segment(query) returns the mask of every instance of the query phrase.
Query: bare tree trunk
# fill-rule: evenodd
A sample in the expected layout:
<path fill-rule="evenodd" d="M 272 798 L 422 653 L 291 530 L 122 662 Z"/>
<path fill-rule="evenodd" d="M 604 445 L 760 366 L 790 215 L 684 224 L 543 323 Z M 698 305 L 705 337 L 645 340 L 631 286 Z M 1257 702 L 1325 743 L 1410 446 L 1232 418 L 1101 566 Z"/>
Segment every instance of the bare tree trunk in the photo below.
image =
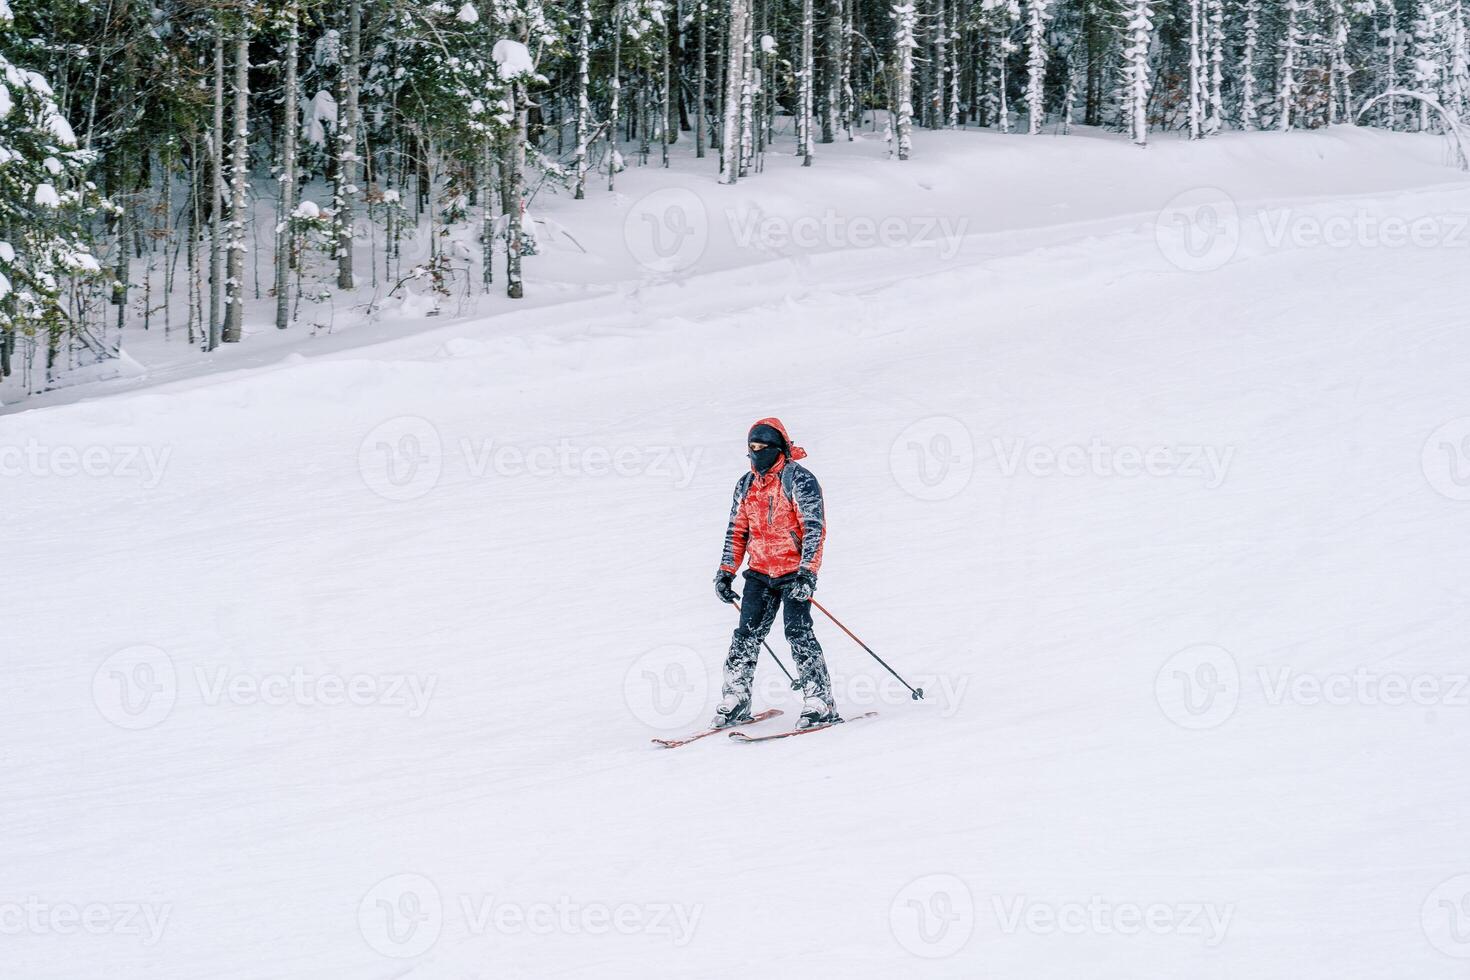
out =
<path fill-rule="evenodd" d="M 841 87 L 844 0 L 826 0 L 827 13 L 824 28 L 824 45 L 825 69 L 821 143 L 832 143 L 841 124 L 840 115 L 842 102 Z"/>
<path fill-rule="evenodd" d="M 914 34 L 915 12 L 912 0 L 894 6 L 894 17 L 896 26 L 895 45 L 898 54 L 896 106 L 892 107 L 896 117 L 893 121 L 897 160 L 908 161 L 911 149 L 913 77 L 913 52 L 917 44 Z"/>
<path fill-rule="evenodd" d="M 290 309 L 289 281 L 291 246 L 291 219 L 295 208 L 296 156 L 296 138 L 298 127 L 297 67 L 299 39 L 299 0 L 290 0 L 285 11 L 289 20 L 285 55 L 280 188 L 281 216 L 276 237 L 275 276 L 276 308 L 276 328 L 287 329 Z"/>
<path fill-rule="evenodd" d="M 581 0 L 577 47 L 578 68 L 576 95 L 577 101 L 575 123 L 576 146 L 575 151 L 575 186 L 574 199 L 584 200 L 587 171 L 589 128 L 589 101 L 588 96 L 591 23 L 591 11 L 590 0 Z"/>
<path fill-rule="evenodd" d="M 729 22 L 727 33 L 727 49 L 722 127 L 720 136 L 722 183 L 732 184 L 737 181 L 740 167 L 741 137 L 740 129 L 741 117 L 742 84 L 745 74 L 743 63 L 745 50 L 744 39 L 748 14 L 747 0 L 731 0 Z"/>
<path fill-rule="evenodd" d="M 493 141 L 486 139 L 483 153 L 483 164 L 484 172 L 481 184 L 483 189 L 482 198 L 482 228 L 481 233 L 482 255 L 482 283 L 484 292 L 488 294 L 493 281 L 493 251 L 495 216 L 492 202 L 495 196 L 492 192 L 494 182 Z"/>
<path fill-rule="evenodd" d="M 707 5 L 705 0 L 698 0 L 696 9 L 697 27 L 698 68 L 696 78 L 697 91 L 696 96 L 696 157 L 702 159 L 706 156 L 707 84 L 708 68 L 707 45 Z"/>
<path fill-rule="evenodd" d="M 523 298 L 522 263 L 522 233 L 523 211 L 522 206 L 524 157 L 527 134 L 527 105 L 523 82 L 518 80 L 511 84 L 511 95 L 515 111 L 515 124 L 505 156 L 507 199 L 507 297 L 515 299 Z"/>
<path fill-rule="evenodd" d="M 224 28 L 222 23 L 217 19 L 214 48 L 214 81 L 213 122 L 210 134 L 211 197 L 210 214 L 211 233 L 209 282 L 210 286 L 209 321 L 206 346 L 208 350 L 215 350 L 221 342 L 222 319 L 223 255 L 224 250 L 222 213 L 224 201 L 223 157 L 224 153 Z"/>
<path fill-rule="evenodd" d="M 613 23 L 613 56 L 608 137 L 609 142 L 608 165 L 608 190 L 612 192 L 615 188 L 615 176 L 618 168 L 619 114 L 621 87 L 621 42 L 622 36 L 621 5 L 614 0 Z"/>
<path fill-rule="evenodd" d="M 798 155 L 802 157 L 803 166 L 811 166 L 813 153 L 814 67 L 814 0 L 802 0 L 801 15 L 801 31 L 799 105 L 797 122 L 798 128 Z"/>
<path fill-rule="evenodd" d="M 240 342 L 243 333 L 245 228 L 247 207 L 248 159 L 249 50 L 250 28 L 248 17 L 242 13 L 236 39 L 233 122 L 234 127 L 231 181 L 231 218 L 227 261 L 226 296 L 226 316 L 222 340 L 227 343 Z"/>
<path fill-rule="evenodd" d="M 674 39 L 671 21 L 676 15 L 676 10 L 671 10 L 665 14 L 662 71 L 661 111 L 660 118 L 661 166 L 669 168 L 669 146 L 672 141 L 671 133 L 672 111 L 672 48 Z"/>
<path fill-rule="evenodd" d="M 361 0 L 350 0 L 348 7 L 348 32 L 346 56 L 343 64 L 344 114 L 339 123 L 339 173 L 340 187 L 337 205 L 338 240 L 337 245 L 338 273 L 338 289 L 351 290 L 354 286 L 353 263 L 353 234 L 354 204 L 357 194 L 357 135 L 360 127 L 359 98 L 360 94 Z"/>
<path fill-rule="evenodd" d="M 1203 39 L 1203 0 L 1189 0 L 1189 103 L 1188 132 L 1191 140 L 1201 139 L 1204 135 L 1204 53 L 1202 49 Z"/>
<path fill-rule="evenodd" d="M 754 117 L 755 89 L 755 19 L 747 1 L 742 61 L 744 74 L 741 80 L 740 161 L 740 175 L 744 176 L 756 168 L 755 147 L 755 135 L 756 121 Z"/>
<path fill-rule="evenodd" d="M 130 254 L 131 196 L 124 188 L 117 188 L 123 192 L 114 194 L 119 209 L 114 225 L 116 231 L 117 251 L 113 272 L 115 283 L 112 299 L 115 308 L 116 328 L 119 332 L 124 328 L 128 302 Z M 130 170 L 127 161 L 127 155 L 124 151 L 120 156 L 119 172 L 126 175 Z"/>

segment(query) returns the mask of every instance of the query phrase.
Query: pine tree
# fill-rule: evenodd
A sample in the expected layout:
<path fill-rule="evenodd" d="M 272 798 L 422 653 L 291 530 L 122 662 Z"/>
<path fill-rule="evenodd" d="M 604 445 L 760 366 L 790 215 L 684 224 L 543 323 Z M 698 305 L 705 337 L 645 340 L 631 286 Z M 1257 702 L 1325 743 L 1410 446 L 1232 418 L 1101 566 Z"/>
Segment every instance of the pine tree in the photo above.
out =
<path fill-rule="evenodd" d="M 1304 0 L 1284 0 L 1285 21 L 1280 42 L 1280 78 L 1277 98 L 1279 115 L 1278 128 L 1283 132 L 1292 130 L 1295 122 L 1299 84 L 1300 61 L 1303 49 L 1304 28 L 1302 23 L 1304 12 Z"/>
<path fill-rule="evenodd" d="M 20 337 L 32 348 L 43 339 L 46 346 L 48 375 L 56 363 L 63 341 L 75 325 L 63 299 L 63 280 L 75 276 L 96 277 L 101 267 L 85 240 L 86 220 L 97 211 L 97 201 L 84 176 L 95 155 L 78 147 L 74 132 L 58 107 L 52 87 L 39 73 L 25 69 L 0 53 L 0 205 L 0 228 L 4 229 L 0 247 L 0 376 L 12 374 L 12 354 Z M 15 28 L 9 7 L 0 4 L 0 35 L 8 41 Z"/>
<path fill-rule="evenodd" d="M 1241 91 L 1239 109 L 1240 127 L 1245 130 L 1254 129 L 1258 120 L 1256 78 L 1260 22 L 1260 0 L 1246 0 L 1244 8 L 1245 13 L 1243 46 L 1240 70 L 1241 80 Z"/>
<path fill-rule="evenodd" d="M 1148 140 L 1148 107 L 1151 88 L 1150 50 L 1152 46 L 1154 30 L 1152 7 L 1153 0 L 1131 0 L 1131 7 L 1126 25 L 1127 33 L 1125 51 L 1123 103 L 1131 139 L 1137 145 L 1146 147 Z"/>
<path fill-rule="evenodd" d="M 1030 0 L 1028 7 L 1028 22 L 1027 41 L 1029 54 L 1028 61 L 1027 104 L 1030 134 L 1035 135 L 1041 132 L 1045 119 L 1044 86 L 1048 60 L 1046 41 L 1046 28 L 1051 0 Z"/>

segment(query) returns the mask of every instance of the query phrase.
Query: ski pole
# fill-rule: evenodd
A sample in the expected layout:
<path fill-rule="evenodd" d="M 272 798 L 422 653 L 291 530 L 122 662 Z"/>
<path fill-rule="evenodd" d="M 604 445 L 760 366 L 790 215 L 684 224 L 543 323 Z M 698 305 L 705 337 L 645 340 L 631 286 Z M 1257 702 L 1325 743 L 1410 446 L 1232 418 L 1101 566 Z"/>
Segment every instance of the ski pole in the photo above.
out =
<path fill-rule="evenodd" d="M 921 700 L 924 696 L 922 688 L 915 689 L 910 685 L 879 656 L 825 608 L 813 598 L 810 602 L 827 616 L 835 624 L 896 678 L 907 688 L 911 691 L 913 700 Z"/>
<path fill-rule="evenodd" d="M 762 639 L 762 645 L 774 661 L 786 676 L 791 683 L 791 688 L 794 690 L 800 689 L 800 684 L 793 676 L 777 656 L 766 641 Z M 733 604 L 739 613 L 741 607 L 737 599 Z"/>

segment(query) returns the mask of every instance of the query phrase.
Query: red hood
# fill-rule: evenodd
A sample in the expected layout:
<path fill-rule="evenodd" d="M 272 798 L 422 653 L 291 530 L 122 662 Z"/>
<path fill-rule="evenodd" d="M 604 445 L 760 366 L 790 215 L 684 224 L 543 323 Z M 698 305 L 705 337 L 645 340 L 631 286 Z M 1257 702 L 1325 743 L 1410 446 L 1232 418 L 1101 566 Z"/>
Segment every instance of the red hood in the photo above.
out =
<path fill-rule="evenodd" d="M 790 460 L 798 460 L 805 458 L 808 454 L 802 447 L 794 445 L 784 425 L 778 417 L 768 417 L 759 420 L 752 424 L 751 429 L 761 425 L 766 425 L 778 430 L 787 444 Z"/>

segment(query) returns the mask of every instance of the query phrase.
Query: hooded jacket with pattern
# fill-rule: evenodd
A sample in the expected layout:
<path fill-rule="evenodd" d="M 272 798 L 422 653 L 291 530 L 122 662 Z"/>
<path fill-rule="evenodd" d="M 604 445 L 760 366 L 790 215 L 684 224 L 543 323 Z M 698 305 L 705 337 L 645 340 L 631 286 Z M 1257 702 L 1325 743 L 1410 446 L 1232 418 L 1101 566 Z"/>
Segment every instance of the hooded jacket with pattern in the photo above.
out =
<path fill-rule="evenodd" d="M 752 468 L 736 483 L 720 569 L 734 574 L 746 558 L 751 570 L 776 579 L 803 569 L 816 576 L 820 568 L 826 529 L 822 489 L 813 473 L 796 462 L 806 457 L 806 450 L 792 444 L 783 424 L 776 418 L 764 418 L 754 424 L 776 428 L 785 442 L 785 451 L 764 475 Z"/>

